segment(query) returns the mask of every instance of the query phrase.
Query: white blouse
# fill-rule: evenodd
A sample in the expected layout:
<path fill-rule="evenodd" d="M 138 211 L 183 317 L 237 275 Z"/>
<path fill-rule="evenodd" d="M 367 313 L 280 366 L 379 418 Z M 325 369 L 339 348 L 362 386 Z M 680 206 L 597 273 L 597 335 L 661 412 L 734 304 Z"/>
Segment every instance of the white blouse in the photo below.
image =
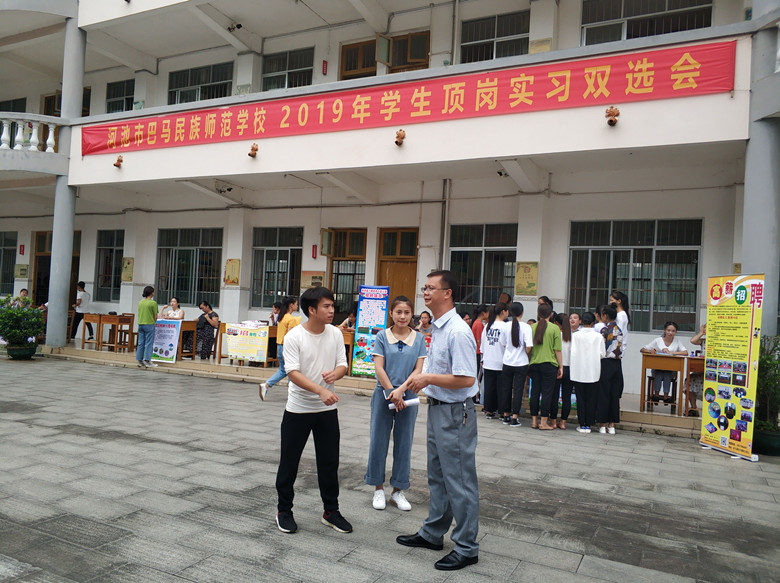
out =
<path fill-rule="evenodd" d="M 664 349 L 668 349 L 668 351 L 672 353 L 685 351 L 687 354 L 687 350 L 680 340 L 679 341 L 676 337 L 668 347 L 664 342 L 663 337 L 658 337 L 644 347 L 645 350 L 649 350 L 654 349 L 658 352 L 663 352 Z"/>

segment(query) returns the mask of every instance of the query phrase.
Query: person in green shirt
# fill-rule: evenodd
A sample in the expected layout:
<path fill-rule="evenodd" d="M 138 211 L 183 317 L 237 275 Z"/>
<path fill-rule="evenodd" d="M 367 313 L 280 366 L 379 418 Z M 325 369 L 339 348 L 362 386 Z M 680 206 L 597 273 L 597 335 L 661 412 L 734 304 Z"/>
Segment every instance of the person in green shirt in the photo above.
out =
<path fill-rule="evenodd" d="M 531 381 L 531 387 L 529 397 L 529 402 L 532 418 L 531 427 L 543 430 L 556 429 L 555 421 L 550 422 L 553 399 L 558 399 L 555 390 L 558 385 L 555 380 L 562 378 L 563 374 L 561 333 L 559 328 L 549 321 L 553 310 L 548 303 L 539 304 L 537 314 L 538 322 L 532 325 L 533 341 L 533 347 L 530 354 L 528 375 Z M 541 421 L 539 418 L 541 406 Z"/>
<path fill-rule="evenodd" d="M 154 288 L 151 286 L 146 286 L 142 292 L 143 299 L 139 302 L 138 309 L 138 338 L 136 359 L 138 368 L 155 367 L 158 366 L 151 361 L 154 339 L 155 323 L 158 316 L 158 306 L 154 298 Z"/>

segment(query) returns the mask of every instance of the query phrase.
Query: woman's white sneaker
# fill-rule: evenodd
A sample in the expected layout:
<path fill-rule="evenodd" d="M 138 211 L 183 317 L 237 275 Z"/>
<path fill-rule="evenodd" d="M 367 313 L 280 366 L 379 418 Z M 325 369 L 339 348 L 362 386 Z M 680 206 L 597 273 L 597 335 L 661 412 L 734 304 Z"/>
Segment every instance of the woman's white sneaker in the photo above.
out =
<path fill-rule="evenodd" d="M 617 434 L 616 433 L 616 431 L 614 427 L 608 427 L 607 430 L 608 434 L 613 435 Z"/>
<path fill-rule="evenodd" d="M 405 497 L 402 491 L 396 491 L 391 494 L 390 499 L 398 508 L 399 510 L 406 511 L 411 511 L 411 505 Z"/>
<path fill-rule="evenodd" d="M 373 499 L 372 504 L 374 509 L 381 510 L 385 509 L 386 505 L 386 501 L 385 497 L 384 490 L 375 490 L 373 495 Z"/>

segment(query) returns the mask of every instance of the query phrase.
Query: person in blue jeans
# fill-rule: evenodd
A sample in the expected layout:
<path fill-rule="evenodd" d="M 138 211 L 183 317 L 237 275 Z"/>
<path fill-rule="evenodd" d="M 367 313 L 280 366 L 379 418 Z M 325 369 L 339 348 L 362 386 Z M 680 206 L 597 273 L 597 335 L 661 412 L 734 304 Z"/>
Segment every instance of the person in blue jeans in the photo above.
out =
<path fill-rule="evenodd" d="M 298 301 L 297 297 L 291 296 L 285 296 L 282 303 L 280 314 L 284 314 L 282 315 L 277 326 L 277 334 L 276 338 L 277 352 L 277 359 L 279 364 L 279 368 L 276 373 L 269 378 L 267 382 L 261 383 L 259 387 L 259 396 L 261 400 L 265 400 L 268 390 L 287 377 L 285 366 L 283 351 L 284 340 L 286 333 L 300 323 L 300 317 L 295 318 L 292 314 L 298 310 Z"/>
<path fill-rule="evenodd" d="M 139 368 L 151 367 L 158 366 L 151 361 L 154 340 L 155 324 L 158 315 L 158 306 L 154 298 L 154 288 L 151 286 L 146 286 L 142 292 L 143 299 L 139 302 L 138 309 L 138 321 L 137 364 Z"/>
<path fill-rule="evenodd" d="M 370 437 L 369 455 L 365 480 L 367 484 L 375 486 L 372 505 L 376 510 L 383 510 L 386 506 L 384 487 L 386 462 L 391 432 L 394 440 L 392 473 L 389 484 L 393 487 L 390 499 L 400 510 L 409 511 L 412 507 L 402 492 L 410 487 L 410 461 L 415 422 L 419 406 L 406 407 L 404 400 L 415 397 L 413 392 L 407 390 L 407 381 L 411 375 L 420 373 L 427 354 L 424 334 L 416 331 L 410 327 L 413 317 L 413 306 L 411 300 L 404 296 L 398 296 L 391 303 L 392 326 L 378 334 L 374 342 L 373 355 L 377 383 L 371 402 Z M 396 406 L 392 411 L 388 406 L 391 401 Z"/>

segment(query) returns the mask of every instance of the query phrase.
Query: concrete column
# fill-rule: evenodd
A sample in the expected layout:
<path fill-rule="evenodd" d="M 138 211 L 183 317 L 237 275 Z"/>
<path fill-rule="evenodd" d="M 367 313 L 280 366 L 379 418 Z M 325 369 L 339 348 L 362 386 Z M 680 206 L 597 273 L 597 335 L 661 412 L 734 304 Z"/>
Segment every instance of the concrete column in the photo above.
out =
<path fill-rule="evenodd" d="M 222 322 L 235 323 L 247 319 L 251 286 L 251 263 L 252 259 L 251 246 L 251 232 L 246 223 L 246 210 L 242 208 L 229 208 L 228 213 L 228 222 L 223 260 L 223 272 L 228 259 L 237 259 L 241 260 L 239 281 L 238 285 L 223 285 L 218 312 Z"/>
<path fill-rule="evenodd" d="M 553 267 L 548 263 L 546 274 L 542 254 L 544 234 L 543 229 L 546 197 L 542 195 L 518 196 L 518 239 L 516 261 L 521 262 L 539 262 L 539 268 L 538 295 L 544 294 L 549 295 L 550 287 L 545 284 L 545 277 Z M 536 318 L 538 302 L 536 296 L 515 296 L 512 300 L 522 302 L 524 309 L 524 319 Z M 555 302 L 556 298 L 551 298 Z"/>
<path fill-rule="evenodd" d="M 237 60 L 236 83 L 236 94 L 241 95 L 251 93 L 260 92 L 262 88 L 261 77 L 261 56 L 255 53 L 244 53 L 238 55 Z"/>
<path fill-rule="evenodd" d="M 765 285 L 763 300 L 762 334 L 777 335 L 778 289 L 780 278 L 780 196 L 780 119 L 769 117 L 756 120 L 755 110 L 768 98 L 761 92 L 768 86 L 760 81 L 775 74 L 778 44 L 778 29 L 768 29 L 755 34 L 753 38 L 751 61 L 751 119 L 746 153 L 742 240 L 742 273 L 765 273 Z M 770 3 L 758 1 L 754 6 L 754 12 L 764 10 Z"/>
<path fill-rule="evenodd" d="M 167 99 L 160 102 L 155 98 L 158 76 L 146 71 L 137 71 L 135 74 L 134 97 L 134 109 L 142 109 L 153 106 L 167 104 Z"/>
<path fill-rule="evenodd" d="M 137 313 L 138 302 L 142 299 L 143 288 L 147 285 L 157 286 L 154 279 L 156 264 L 156 254 L 157 232 L 149 220 L 149 214 L 139 211 L 128 211 L 125 216 L 123 257 L 133 258 L 133 277 L 131 282 L 121 282 L 119 312 Z M 167 303 L 169 299 L 156 294 L 155 298 L 160 305 Z M 189 319 L 194 318 L 194 314 L 184 314 Z"/>
<path fill-rule="evenodd" d="M 73 238 L 77 189 L 68 185 L 68 175 L 56 177 L 55 192 L 48 316 L 47 321 L 47 344 L 51 346 L 64 346 L 66 342 L 68 302 L 73 246 Z M 62 117 L 67 120 L 73 119 L 81 116 L 86 43 L 86 33 L 79 29 L 76 18 L 68 18 L 66 22 L 63 64 L 62 95 Z M 64 124 L 59 131 L 59 153 L 68 156 L 70 152 L 71 128 Z"/>
<path fill-rule="evenodd" d="M 558 0 L 536 0 L 531 3 L 530 16 L 529 39 L 529 53 L 532 54 L 551 51 L 557 48 L 557 42 L 558 10 L 559 12 Z"/>

